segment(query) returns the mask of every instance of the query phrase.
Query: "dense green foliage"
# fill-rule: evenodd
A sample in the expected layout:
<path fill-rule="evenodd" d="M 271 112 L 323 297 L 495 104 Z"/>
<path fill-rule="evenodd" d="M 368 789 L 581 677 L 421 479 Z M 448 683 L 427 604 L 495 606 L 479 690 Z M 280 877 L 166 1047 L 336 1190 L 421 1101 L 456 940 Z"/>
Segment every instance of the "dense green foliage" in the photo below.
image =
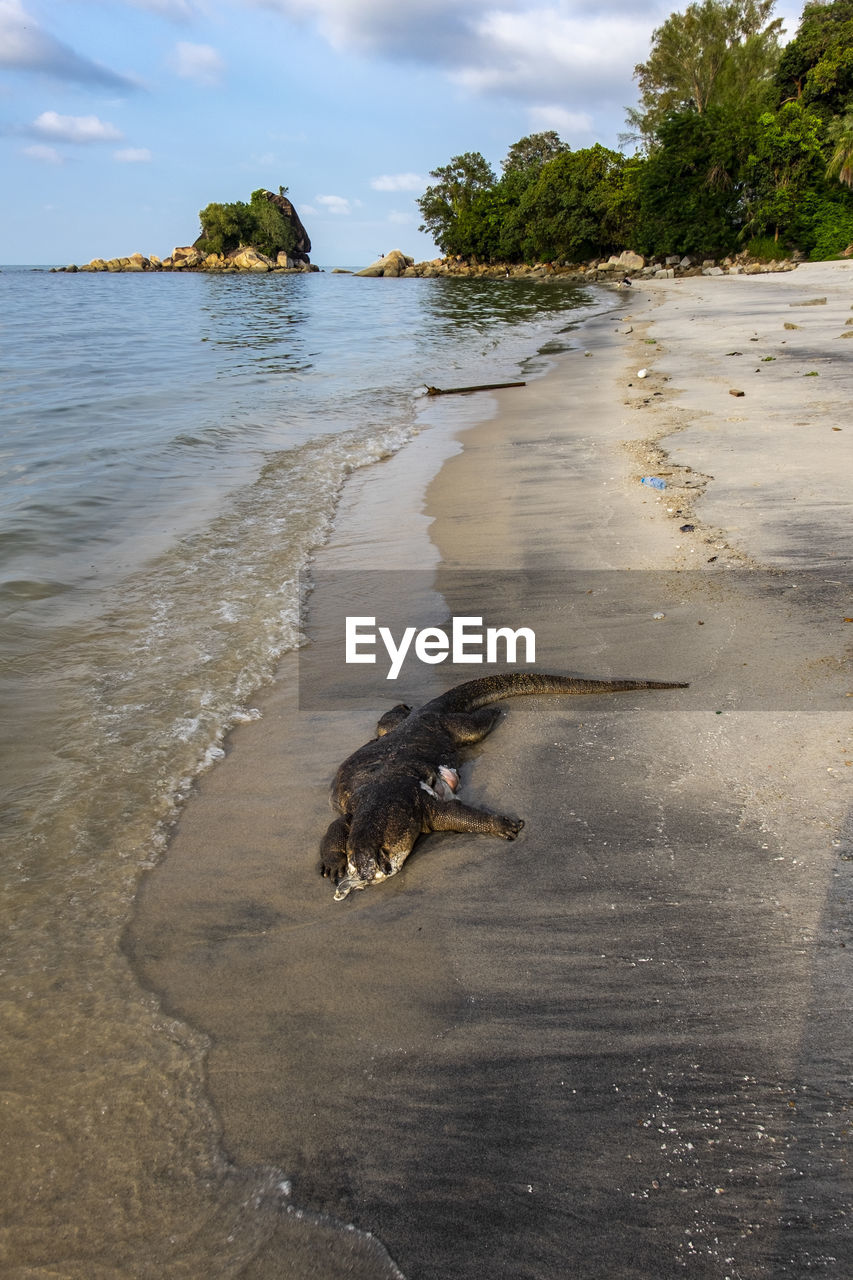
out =
<path fill-rule="evenodd" d="M 626 158 L 599 145 L 575 153 L 552 134 L 539 134 L 522 140 L 511 148 L 499 181 L 479 152 L 453 158 L 448 166 L 431 172 L 438 181 L 418 201 L 427 229 L 444 252 L 490 260 L 509 261 L 556 257 L 577 259 L 608 251 L 628 234 L 631 220 L 625 209 L 630 200 L 625 189 Z"/>
<path fill-rule="evenodd" d="M 778 37 L 782 21 L 769 19 L 775 0 L 735 0 L 727 4 L 714 0 L 706 0 L 701 4 L 691 3 L 684 13 L 674 13 L 653 33 L 649 59 L 634 69 L 640 90 L 640 106 L 628 112 L 628 119 L 648 145 L 653 146 L 660 127 L 670 115 L 689 111 L 701 115 L 713 108 L 743 112 L 769 105 L 773 90 L 772 79 L 779 58 Z"/>
<path fill-rule="evenodd" d="M 720 108 L 710 108 L 703 113 L 683 112 L 669 116 L 658 129 L 658 144 L 645 159 L 637 162 L 633 171 L 633 190 L 635 201 L 634 246 L 644 254 L 691 254 L 704 258 L 724 254 L 734 249 L 741 229 L 740 208 L 742 192 L 736 178 L 745 142 L 737 120 Z"/>
<path fill-rule="evenodd" d="M 598 144 L 590 148 L 574 152 L 567 150 L 542 166 L 524 193 L 520 204 L 521 222 L 525 232 L 519 248 L 528 256 L 543 259 L 561 258 L 576 261 L 604 253 L 625 242 L 631 220 L 627 212 L 628 199 L 625 188 L 625 157 Z"/>
<path fill-rule="evenodd" d="M 452 158 L 449 164 L 432 171 L 430 176 L 437 180 L 435 186 L 429 186 L 418 202 L 426 227 L 439 247 L 448 252 L 477 253 L 477 247 L 468 241 L 476 224 L 489 221 L 489 209 L 483 204 L 482 197 L 493 190 L 496 180 L 494 172 L 481 154 L 469 152 Z"/>
<path fill-rule="evenodd" d="M 573 152 L 553 131 L 524 137 L 510 148 L 498 179 L 481 153 L 470 151 L 431 173 L 435 181 L 418 201 L 424 226 L 444 253 L 486 261 L 581 260 L 634 248 L 648 255 L 685 254 L 716 257 L 753 246 L 776 258 L 795 249 L 815 258 L 835 257 L 853 242 L 853 0 L 808 0 L 796 36 L 783 48 L 779 44 L 781 21 L 772 18 L 773 0 L 704 0 L 670 16 L 653 34 L 649 58 L 635 69 L 641 101 L 627 116 L 640 151 L 630 158 L 599 145 Z"/>
<path fill-rule="evenodd" d="M 853 94 L 853 0 L 834 0 L 830 3 L 811 0 L 805 6 L 799 28 L 795 37 L 785 48 L 780 57 L 775 79 L 780 98 L 784 101 L 793 98 L 821 106 L 833 115 L 841 115 L 849 108 Z"/>
<path fill-rule="evenodd" d="M 289 253 L 295 248 L 296 234 L 292 225 L 277 207 L 265 198 L 263 189 L 252 192 L 249 204 L 240 201 L 228 204 L 212 203 L 200 211 L 201 234 L 195 246 L 207 253 L 227 253 L 242 245 L 250 246 L 273 258 L 279 252 Z"/>

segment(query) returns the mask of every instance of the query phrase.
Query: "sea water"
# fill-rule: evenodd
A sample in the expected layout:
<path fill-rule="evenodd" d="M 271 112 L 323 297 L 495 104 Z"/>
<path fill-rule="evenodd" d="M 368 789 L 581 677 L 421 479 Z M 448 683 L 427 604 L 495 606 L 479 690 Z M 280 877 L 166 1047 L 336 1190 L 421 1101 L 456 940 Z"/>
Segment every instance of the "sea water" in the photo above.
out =
<path fill-rule="evenodd" d="M 157 864 L 194 778 L 218 760 L 228 728 L 255 715 L 252 694 L 273 676 L 279 655 L 299 645 L 299 582 L 330 529 L 346 476 L 397 451 L 418 429 L 425 387 L 497 382 L 535 373 L 560 335 L 602 303 L 557 281 L 363 280 L 346 275 L 56 274 L 22 267 L 0 271 L 0 738 L 3 841 L 0 986 L 4 1072 L 0 1108 L 6 1180 L 0 1219 L 0 1271 L 11 1276 L 238 1276 L 271 1238 L 287 1185 L 277 1170 L 235 1170 L 221 1150 L 203 1086 L 204 1041 L 139 988 L 121 950 L 121 936 L 141 873 Z"/>

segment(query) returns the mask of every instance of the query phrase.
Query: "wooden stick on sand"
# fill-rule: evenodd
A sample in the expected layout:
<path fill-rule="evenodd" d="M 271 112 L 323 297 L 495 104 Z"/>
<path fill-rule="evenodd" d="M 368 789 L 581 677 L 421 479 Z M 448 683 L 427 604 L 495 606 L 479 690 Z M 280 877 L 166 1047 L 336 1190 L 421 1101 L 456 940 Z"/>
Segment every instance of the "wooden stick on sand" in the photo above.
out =
<path fill-rule="evenodd" d="M 427 386 L 427 395 L 432 396 L 458 394 L 464 394 L 483 391 L 516 387 L 522 387 L 527 384 L 523 382 L 515 382 L 488 384 L 473 386 L 444 389 L 440 389 L 433 386 Z"/>

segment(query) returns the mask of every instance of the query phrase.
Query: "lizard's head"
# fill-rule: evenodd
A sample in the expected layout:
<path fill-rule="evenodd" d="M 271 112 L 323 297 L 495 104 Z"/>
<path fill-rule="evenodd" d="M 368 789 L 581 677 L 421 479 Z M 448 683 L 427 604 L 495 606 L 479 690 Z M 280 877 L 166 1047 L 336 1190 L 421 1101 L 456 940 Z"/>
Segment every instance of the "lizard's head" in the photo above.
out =
<path fill-rule="evenodd" d="M 353 817 L 346 843 L 347 866 L 346 875 L 339 883 L 336 898 L 345 897 L 350 891 L 383 881 L 398 871 L 410 853 L 422 829 L 421 811 L 417 801 L 421 791 L 418 783 L 404 778 L 390 796 L 383 786 L 373 795 L 362 795 L 362 801 Z"/>
<path fill-rule="evenodd" d="M 397 866 L 384 849 L 377 849 L 367 842 L 354 842 L 350 840 L 348 844 L 347 870 L 345 876 L 339 881 L 334 896 L 335 900 L 343 900 L 351 891 L 363 889 L 374 883 L 378 883 L 392 875 L 402 863 L 402 859 Z"/>
<path fill-rule="evenodd" d="M 362 887 L 382 880 L 393 874 L 402 863 L 402 859 L 398 860 L 381 844 L 372 839 L 369 832 L 363 834 L 357 830 L 351 831 L 347 846 L 347 877 L 360 882 Z"/>

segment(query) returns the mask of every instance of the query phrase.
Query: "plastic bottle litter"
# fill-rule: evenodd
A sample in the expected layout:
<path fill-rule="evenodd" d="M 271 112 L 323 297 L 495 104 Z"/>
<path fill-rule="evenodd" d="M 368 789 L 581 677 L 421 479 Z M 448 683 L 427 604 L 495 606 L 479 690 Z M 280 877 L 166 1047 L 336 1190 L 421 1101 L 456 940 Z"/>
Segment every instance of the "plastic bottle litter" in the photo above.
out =
<path fill-rule="evenodd" d="M 666 482 L 662 479 L 652 476 L 645 476 L 641 478 L 641 483 L 658 490 L 664 490 L 666 487 Z"/>

